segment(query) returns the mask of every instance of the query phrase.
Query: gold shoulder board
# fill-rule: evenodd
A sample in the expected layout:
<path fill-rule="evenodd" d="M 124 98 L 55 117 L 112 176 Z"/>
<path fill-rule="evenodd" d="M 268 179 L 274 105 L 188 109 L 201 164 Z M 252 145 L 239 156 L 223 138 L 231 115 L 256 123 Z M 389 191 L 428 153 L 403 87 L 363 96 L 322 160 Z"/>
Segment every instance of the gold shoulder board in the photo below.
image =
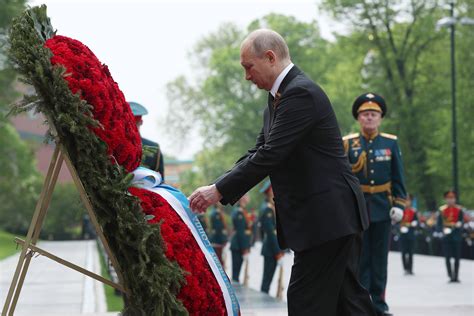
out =
<path fill-rule="evenodd" d="M 360 136 L 360 134 L 358 133 L 352 133 L 354 134 L 350 134 L 343 137 L 343 140 L 347 140 L 355 138 Z"/>
<path fill-rule="evenodd" d="M 396 135 L 385 133 L 384 133 L 379 134 L 383 137 L 395 140 L 397 140 L 398 137 Z"/>

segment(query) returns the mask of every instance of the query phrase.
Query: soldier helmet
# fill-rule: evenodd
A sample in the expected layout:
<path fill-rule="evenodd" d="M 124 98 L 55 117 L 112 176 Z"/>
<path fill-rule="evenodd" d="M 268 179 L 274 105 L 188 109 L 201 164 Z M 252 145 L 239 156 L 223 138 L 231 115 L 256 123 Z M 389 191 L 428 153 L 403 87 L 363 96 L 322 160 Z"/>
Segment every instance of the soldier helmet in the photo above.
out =
<path fill-rule="evenodd" d="M 387 107 L 384 98 L 374 93 L 364 93 L 357 98 L 354 102 L 352 108 L 352 113 L 355 119 L 357 119 L 359 113 L 366 111 L 376 111 L 381 113 L 382 117 L 386 115 Z"/>

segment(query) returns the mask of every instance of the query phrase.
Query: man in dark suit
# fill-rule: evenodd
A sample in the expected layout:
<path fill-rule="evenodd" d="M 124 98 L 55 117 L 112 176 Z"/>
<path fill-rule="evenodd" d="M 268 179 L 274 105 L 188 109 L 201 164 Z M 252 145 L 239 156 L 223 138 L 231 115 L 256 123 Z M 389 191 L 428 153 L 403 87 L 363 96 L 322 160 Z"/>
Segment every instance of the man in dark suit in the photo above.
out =
<path fill-rule="evenodd" d="M 241 48 L 241 63 L 245 70 L 245 77 L 260 88 L 269 91 L 268 106 L 264 112 L 263 127 L 257 139 L 256 145 L 240 158 L 232 169 L 222 176 L 212 185 L 199 188 L 189 197 L 192 209 L 196 212 L 203 212 L 210 205 L 220 200 L 223 204 L 236 203 L 240 197 L 269 175 L 273 186 L 276 211 L 277 236 L 281 248 L 292 248 L 295 256 L 288 291 L 288 305 L 289 315 L 374 315 L 368 292 L 359 283 L 357 277 L 362 231 L 368 227 L 368 218 L 364 198 L 357 179 L 352 174 L 343 146 L 342 139 L 336 118 L 329 100 L 324 92 L 291 62 L 288 48 L 283 38 L 276 32 L 269 30 L 258 30 L 251 33 L 243 42 Z"/>

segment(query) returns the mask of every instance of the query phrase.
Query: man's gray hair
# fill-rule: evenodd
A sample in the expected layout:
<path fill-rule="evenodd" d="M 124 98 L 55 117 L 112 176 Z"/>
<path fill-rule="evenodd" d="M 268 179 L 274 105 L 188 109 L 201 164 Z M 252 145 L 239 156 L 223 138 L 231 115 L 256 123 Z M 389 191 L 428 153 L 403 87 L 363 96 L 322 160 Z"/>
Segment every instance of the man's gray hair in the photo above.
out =
<path fill-rule="evenodd" d="M 261 57 L 266 51 L 271 50 L 282 60 L 290 60 L 290 56 L 289 49 L 285 41 L 281 35 L 274 31 L 269 29 L 259 29 L 250 33 L 242 43 L 242 47 L 249 45 L 250 49 L 254 55 Z"/>

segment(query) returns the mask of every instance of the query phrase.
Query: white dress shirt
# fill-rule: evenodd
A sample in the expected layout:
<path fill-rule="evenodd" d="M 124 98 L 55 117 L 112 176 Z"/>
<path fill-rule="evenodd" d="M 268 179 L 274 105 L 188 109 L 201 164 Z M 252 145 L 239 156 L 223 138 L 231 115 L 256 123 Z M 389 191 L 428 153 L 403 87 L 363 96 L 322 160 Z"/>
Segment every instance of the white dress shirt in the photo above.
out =
<path fill-rule="evenodd" d="M 270 92 L 273 97 L 275 97 L 276 93 L 277 93 L 280 86 L 282 82 L 288 73 L 294 65 L 294 64 L 290 62 L 290 63 L 279 75 L 273 84 L 272 88 L 271 88 Z"/>

